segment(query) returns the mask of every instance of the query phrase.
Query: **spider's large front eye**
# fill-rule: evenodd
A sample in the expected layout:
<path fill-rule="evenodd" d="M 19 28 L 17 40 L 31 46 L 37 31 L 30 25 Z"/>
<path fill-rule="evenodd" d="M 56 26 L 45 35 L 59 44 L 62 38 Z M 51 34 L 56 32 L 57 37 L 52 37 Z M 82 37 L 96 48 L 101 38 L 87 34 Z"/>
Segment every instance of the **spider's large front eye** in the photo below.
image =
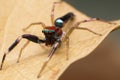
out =
<path fill-rule="evenodd" d="M 63 23 L 65 23 L 60 19 L 56 19 L 55 22 L 55 26 L 59 28 L 62 28 L 63 27 Z"/>

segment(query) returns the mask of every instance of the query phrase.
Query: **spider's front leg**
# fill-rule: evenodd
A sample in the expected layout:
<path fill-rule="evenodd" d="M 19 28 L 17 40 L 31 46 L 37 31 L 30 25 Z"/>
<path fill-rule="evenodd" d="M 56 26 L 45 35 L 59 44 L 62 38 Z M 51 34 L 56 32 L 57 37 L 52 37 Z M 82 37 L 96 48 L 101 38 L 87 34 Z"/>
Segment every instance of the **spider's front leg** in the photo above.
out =
<path fill-rule="evenodd" d="M 13 44 L 7 49 L 7 52 L 6 50 L 3 56 L 2 61 L 0 67 L 1 70 L 3 67 L 4 62 L 7 54 L 12 50 L 15 49 L 13 48 L 17 46 L 17 45 L 23 38 L 33 42 L 36 43 L 40 44 L 41 43 L 45 43 L 45 41 L 38 38 L 37 36 L 29 34 L 25 34 L 17 38 Z M 21 54 L 19 54 L 19 57 L 17 61 L 19 61 L 19 60 L 21 56 Z"/>
<path fill-rule="evenodd" d="M 25 31 L 34 25 L 41 25 L 42 28 L 45 28 L 47 26 L 42 22 L 33 22 L 35 23 L 31 23 L 31 24 L 22 30 L 25 32 L 27 32 Z M 21 48 L 19 57 L 18 58 L 17 62 L 19 62 L 21 55 L 23 51 L 27 46 L 30 42 L 31 41 L 27 41 L 22 48 Z"/>

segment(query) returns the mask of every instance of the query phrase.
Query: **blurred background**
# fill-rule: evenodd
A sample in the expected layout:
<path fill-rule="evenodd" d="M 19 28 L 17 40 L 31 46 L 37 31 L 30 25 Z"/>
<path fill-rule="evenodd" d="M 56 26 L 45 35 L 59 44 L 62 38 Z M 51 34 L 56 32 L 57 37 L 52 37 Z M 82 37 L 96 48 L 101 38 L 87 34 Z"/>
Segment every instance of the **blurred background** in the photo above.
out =
<path fill-rule="evenodd" d="M 108 35 L 107 37 L 91 54 L 84 58 L 72 64 L 59 79 L 60 80 L 120 80 L 120 38 L 119 33 L 120 35 L 120 30 L 117 30 Z M 64 0 L 73 6 L 80 11 L 81 11 L 91 17 L 98 17 L 103 19 L 113 21 L 111 20 L 116 20 L 120 19 L 120 0 Z"/>

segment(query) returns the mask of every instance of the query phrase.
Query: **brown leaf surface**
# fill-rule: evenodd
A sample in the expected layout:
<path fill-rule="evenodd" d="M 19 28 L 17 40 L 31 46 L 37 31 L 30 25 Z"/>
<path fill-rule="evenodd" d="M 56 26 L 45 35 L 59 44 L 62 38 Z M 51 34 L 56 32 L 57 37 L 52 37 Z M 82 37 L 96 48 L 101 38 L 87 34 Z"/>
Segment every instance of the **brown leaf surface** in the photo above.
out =
<path fill-rule="evenodd" d="M 0 0 L 0 39 L 1 43 L 0 44 L 0 48 L 1 48 L 3 40 L 4 32 L 4 30 L 8 17 L 12 11 L 16 2 L 18 1 L 16 0 L 12 0 L 9 2 L 6 1 L 8 0 Z"/>
<path fill-rule="evenodd" d="M 86 23 L 79 25 L 82 27 L 87 27 L 98 33 L 101 33 L 102 35 L 103 36 L 99 36 L 91 33 L 87 31 L 81 30 L 75 30 L 70 36 L 70 43 L 69 56 L 69 60 L 66 60 L 66 46 L 64 42 L 61 47 L 56 53 L 51 60 L 43 72 L 41 77 L 38 79 L 37 79 L 37 75 L 45 59 L 46 59 L 49 52 L 49 48 L 41 46 L 37 44 L 33 43 L 31 43 L 24 49 L 20 63 L 17 64 L 16 61 L 19 54 L 19 51 L 26 41 L 27 40 L 22 40 L 18 46 L 9 54 L 8 54 L 5 62 L 4 67 L 2 71 L 0 71 L 0 79 L 4 80 L 57 80 L 64 71 L 69 65 L 75 61 L 84 57 L 91 53 L 104 39 L 112 30 L 120 26 L 119 25 L 111 25 L 107 23 L 99 21 L 93 21 L 91 22 Z M 1 55 L 3 55 L 4 51 L 13 43 L 16 38 L 25 33 L 21 30 L 24 28 L 30 24 L 30 23 L 35 22 L 41 21 L 45 23 L 47 25 L 51 25 L 50 22 L 50 15 L 51 9 L 53 2 L 57 1 L 59 0 L 19 0 L 14 9 L 12 13 L 9 17 L 9 18 L 5 27 L 5 32 L 4 41 L 2 47 L 0 56 Z M 76 20 L 73 24 L 78 21 L 84 20 L 90 18 L 75 9 L 66 3 L 64 1 L 63 3 L 56 6 L 55 13 L 55 17 L 61 16 L 68 12 L 72 12 L 75 13 L 76 17 Z M 30 34 L 35 34 L 43 37 L 43 35 L 41 32 L 42 28 L 38 26 L 34 27 L 33 27 L 28 31 L 32 33 Z M 67 28 L 69 27 L 67 26 L 66 26 Z"/>

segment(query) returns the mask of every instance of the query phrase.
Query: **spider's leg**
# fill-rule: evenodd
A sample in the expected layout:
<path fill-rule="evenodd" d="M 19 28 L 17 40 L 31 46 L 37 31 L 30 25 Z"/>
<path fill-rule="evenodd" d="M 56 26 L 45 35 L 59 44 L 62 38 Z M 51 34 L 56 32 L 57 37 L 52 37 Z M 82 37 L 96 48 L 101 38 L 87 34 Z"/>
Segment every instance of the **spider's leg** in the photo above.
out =
<path fill-rule="evenodd" d="M 67 31 L 65 36 L 67 36 L 63 39 L 66 41 L 67 41 L 67 55 L 66 53 L 67 57 L 68 60 L 69 56 L 68 58 L 69 48 L 69 37 L 72 32 L 76 29 L 86 30 L 96 35 L 102 36 L 102 34 L 95 32 L 88 28 L 82 27 L 80 27 L 78 26 L 82 23 L 93 21 L 97 21 L 98 20 L 104 22 L 106 22 L 110 24 L 115 24 L 108 21 L 102 20 L 98 18 L 91 18 L 87 20 L 85 20 L 78 22 L 69 29 L 68 32 Z"/>
<path fill-rule="evenodd" d="M 99 18 L 91 18 L 86 20 L 84 20 L 77 23 L 79 24 L 92 21 L 99 21 L 104 22 L 110 24 L 116 24 L 105 20 L 103 20 Z"/>
<path fill-rule="evenodd" d="M 30 42 L 31 41 L 27 41 L 21 49 L 17 60 L 17 63 L 19 63 L 23 50 L 25 49 Z"/>
<path fill-rule="evenodd" d="M 22 30 L 25 32 L 27 32 L 25 31 L 34 25 L 42 25 L 43 29 L 44 28 L 47 26 L 42 22 L 34 22 L 36 23 L 31 23 L 31 24 Z M 29 42 L 28 40 L 22 48 L 21 48 L 19 56 L 17 62 L 19 62 L 23 49 L 29 44 Z"/>
<path fill-rule="evenodd" d="M 2 62 L 0 66 L 0 69 L 2 69 L 6 56 L 10 51 L 14 49 L 15 45 L 16 47 L 17 45 L 23 38 L 28 39 L 28 40 L 33 42 L 36 43 L 41 44 L 39 43 L 44 43 L 45 41 L 38 38 L 37 36 L 29 34 L 23 34 L 22 36 L 18 37 L 15 41 L 7 50 L 7 52 L 6 50 L 3 56 L 2 61 Z M 21 54 L 20 53 L 20 55 L 21 55 Z"/>
<path fill-rule="evenodd" d="M 54 24 L 54 15 L 55 5 L 60 3 L 62 2 L 54 2 L 53 5 L 51 12 L 51 22 L 53 26 Z"/>
<path fill-rule="evenodd" d="M 25 49 L 30 42 L 30 40 L 28 40 L 23 46 L 20 50 L 19 57 L 18 55 L 17 63 L 19 63 L 23 50 Z M 40 36 L 40 38 L 41 38 L 41 37 Z M 40 44 L 40 46 L 41 46 L 41 45 Z"/>
<path fill-rule="evenodd" d="M 75 29 L 87 30 L 88 31 L 96 35 L 102 36 L 102 34 L 96 32 L 88 28 L 82 27 L 75 27 Z"/>
<path fill-rule="evenodd" d="M 31 23 L 30 25 L 23 29 L 23 31 L 25 31 L 34 25 L 42 25 L 43 28 L 47 27 L 46 26 L 44 23 L 40 22 L 34 22 L 36 23 Z"/>
<path fill-rule="evenodd" d="M 38 79 L 41 75 L 41 74 L 47 65 L 50 60 L 57 49 L 59 47 L 60 43 L 58 42 L 56 42 L 52 47 L 52 48 L 48 56 L 48 57 L 43 64 L 41 68 L 37 77 Z"/>
<path fill-rule="evenodd" d="M 91 30 L 91 29 L 83 27 L 79 27 L 80 24 L 93 21 L 99 21 L 104 22 L 110 24 L 114 24 L 115 26 L 115 23 L 112 23 L 108 21 L 102 20 L 98 18 L 92 18 L 78 22 L 70 28 L 68 32 L 67 31 L 67 36 L 68 36 L 72 33 L 74 29 L 79 29 L 86 30 L 90 32 L 91 32 L 96 35 L 100 35 L 100 36 L 102 35 L 98 33 Z"/>
<path fill-rule="evenodd" d="M 66 42 L 65 40 L 67 48 L 66 55 L 66 60 L 69 60 L 69 37 L 67 35 L 65 36 L 66 40 Z"/>
<path fill-rule="evenodd" d="M 71 36 L 69 35 L 76 29 L 86 30 L 96 35 L 102 36 L 102 34 L 95 32 L 92 30 L 88 28 L 83 27 L 79 27 L 80 24 L 84 22 L 85 21 L 80 21 L 82 22 L 77 22 L 76 24 L 72 26 L 66 34 L 67 36 Z M 90 19 L 90 21 L 91 21 L 91 20 Z"/>

